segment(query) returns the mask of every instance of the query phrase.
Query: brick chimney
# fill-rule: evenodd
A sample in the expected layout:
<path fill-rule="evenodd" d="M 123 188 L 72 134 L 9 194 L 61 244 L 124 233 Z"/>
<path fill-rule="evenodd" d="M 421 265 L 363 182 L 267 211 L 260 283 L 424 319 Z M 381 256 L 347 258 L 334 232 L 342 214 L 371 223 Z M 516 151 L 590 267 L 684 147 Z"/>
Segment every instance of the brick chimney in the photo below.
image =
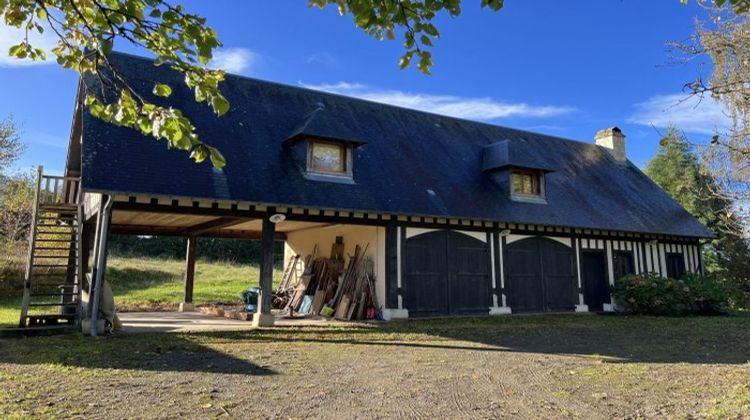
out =
<path fill-rule="evenodd" d="M 615 126 L 615 127 L 608 128 L 598 131 L 595 136 L 595 141 L 596 145 L 606 148 L 617 161 L 623 162 L 627 161 L 627 158 L 625 150 L 625 136 L 619 128 Z"/>

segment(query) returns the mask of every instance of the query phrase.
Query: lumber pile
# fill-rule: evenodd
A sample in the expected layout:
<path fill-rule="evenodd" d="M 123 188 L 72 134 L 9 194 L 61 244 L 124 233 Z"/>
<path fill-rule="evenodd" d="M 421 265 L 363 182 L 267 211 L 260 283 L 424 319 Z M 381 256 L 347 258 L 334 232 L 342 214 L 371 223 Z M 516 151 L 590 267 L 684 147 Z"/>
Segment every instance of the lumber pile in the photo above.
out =
<path fill-rule="evenodd" d="M 343 238 L 337 237 L 332 247 L 330 258 L 316 257 L 312 254 L 306 258 L 305 271 L 298 279 L 291 278 L 285 285 L 286 275 L 276 293 L 275 306 L 285 308 L 291 313 L 331 316 L 341 320 L 376 319 L 379 307 L 375 291 L 374 269 L 372 260 L 365 257 L 369 244 L 363 247 L 357 244 L 353 255 L 348 255 L 348 262 L 345 267 Z"/>

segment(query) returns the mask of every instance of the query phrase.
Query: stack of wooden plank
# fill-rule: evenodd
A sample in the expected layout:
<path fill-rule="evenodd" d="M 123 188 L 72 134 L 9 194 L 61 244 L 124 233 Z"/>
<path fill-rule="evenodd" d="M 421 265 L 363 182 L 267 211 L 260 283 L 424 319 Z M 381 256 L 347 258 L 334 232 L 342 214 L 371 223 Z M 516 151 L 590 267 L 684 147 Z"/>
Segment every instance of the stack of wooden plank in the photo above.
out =
<path fill-rule="evenodd" d="M 332 307 L 336 309 L 334 318 L 343 320 L 362 319 L 374 319 L 378 308 L 374 285 L 374 279 L 371 260 L 365 258 L 369 243 L 363 248 L 357 244 L 354 255 L 350 256 L 349 263 L 340 283 L 339 289 L 334 299 Z"/>
<path fill-rule="evenodd" d="M 310 263 L 311 256 L 307 259 L 304 272 L 292 289 L 285 307 L 291 313 L 296 311 L 305 314 L 317 315 L 323 312 L 333 312 L 335 318 L 342 320 L 376 319 L 378 306 L 375 290 L 372 260 L 365 257 L 369 244 L 364 247 L 356 245 L 354 255 L 349 256 L 348 264 L 344 270 L 343 241 L 338 237 L 336 242 L 332 247 L 331 258 L 316 258 Z"/>

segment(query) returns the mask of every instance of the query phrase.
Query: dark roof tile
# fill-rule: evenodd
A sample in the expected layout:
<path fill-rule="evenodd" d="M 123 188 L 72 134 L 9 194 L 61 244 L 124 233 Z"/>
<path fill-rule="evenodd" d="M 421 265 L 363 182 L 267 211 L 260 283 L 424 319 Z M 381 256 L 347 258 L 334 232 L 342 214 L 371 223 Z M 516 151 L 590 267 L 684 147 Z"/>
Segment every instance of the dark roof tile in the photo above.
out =
<path fill-rule="evenodd" d="M 711 236 L 706 229 L 630 162 L 618 163 L 600 146 L 498 126 L 453 118 L 244 77 L 228 75 L 221 89 L 233 106 L 226 115 L 217 118 L 206 104 L 197 104 L 179 76 L 166 66 L 155 67 L 150 60 L 117 53 L 110 58 L 123 74 L 133 80 L 136 88 L 148 95 L 155 79 L 170 84 L 174 92 L 169 99 L 151 97 L 155 102 L 178 107 L 193 121 L 202 140 L 222 150 L 229 164 L 220 172 L 207 163 L 195 164 L 183 153 L 129 129 L 107 124 L 84 112 L 83 153 L 83 186 L 88 190 L 224 199 L 286 205 L 500 221 L 700 237 Z M 354 150 L 354 185 L 307 180 L 283 143 L 291 135 L 305 133 L 365 142 Z M 554 170 L 546 175 L 547 205 L 512 201 L 483 169 L 483 151 L 486 146 L 508 139 L 512 158 Z M 323 111 L 310 115 L 323 104 Z"/>

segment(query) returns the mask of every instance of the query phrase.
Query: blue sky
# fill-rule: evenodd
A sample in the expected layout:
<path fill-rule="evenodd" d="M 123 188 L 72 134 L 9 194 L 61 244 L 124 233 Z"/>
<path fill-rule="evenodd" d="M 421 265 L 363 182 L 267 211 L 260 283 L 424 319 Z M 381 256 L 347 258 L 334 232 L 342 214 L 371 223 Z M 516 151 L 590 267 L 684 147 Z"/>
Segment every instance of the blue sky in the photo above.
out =
<path fill-rule="evenodd" d="M 694 19 L 703 13 L 694 2 L 686 6 L 675 0 L 507 1 L 504 9 L 496 13 L 479 7 L 479 0 L 464 0 L 463 14 L 457 18 L 442 17 L 436 21 L 443 35 L 433 50 L 435 64 L 432 75 L 424 76 L 415 69 L 401 70 L 396 66 L 402 51 L 401 42 L 378 42 L 354 27 L 350 17 L 340 17 L 334 8 L 323 11 L 309 8 L 304 0 L 263 1 L 193 0 L 182 2 L 192 11 L 208 18 L 208 23 L 216 29 L 225 46 L 213 64 L 247 76 L 320 89 L 589 142 L 597 130 L 618 124 L 627 136 L 628 157 L 641 167 L 655 152 L 659 138 L 658 130 L 673 121 L 695 142 L 705 141 L 716 127 L 725 124 L 720 107 L 710 101 L 680 103 L 682 85 L 711 70 L 707 62 L 695 61 L 685 65 L 671 65 L 666 42 L 686 39 L 694 32 Z M 16 166 L 26 168 L 41 164 L 53 171 L 63 170 L 77 79 L 75 73 L 60 69 L 53 63 L 22 66 L 17 60 L 2 57 L 0 61 L 0 119 L 12 114 L 23 129 L 23 137 L 30 147 Z M 0 28 L 0 47 L 4 53 L 18 35 Z M 146 55 L 122 42 L 115 49 Z"/>

